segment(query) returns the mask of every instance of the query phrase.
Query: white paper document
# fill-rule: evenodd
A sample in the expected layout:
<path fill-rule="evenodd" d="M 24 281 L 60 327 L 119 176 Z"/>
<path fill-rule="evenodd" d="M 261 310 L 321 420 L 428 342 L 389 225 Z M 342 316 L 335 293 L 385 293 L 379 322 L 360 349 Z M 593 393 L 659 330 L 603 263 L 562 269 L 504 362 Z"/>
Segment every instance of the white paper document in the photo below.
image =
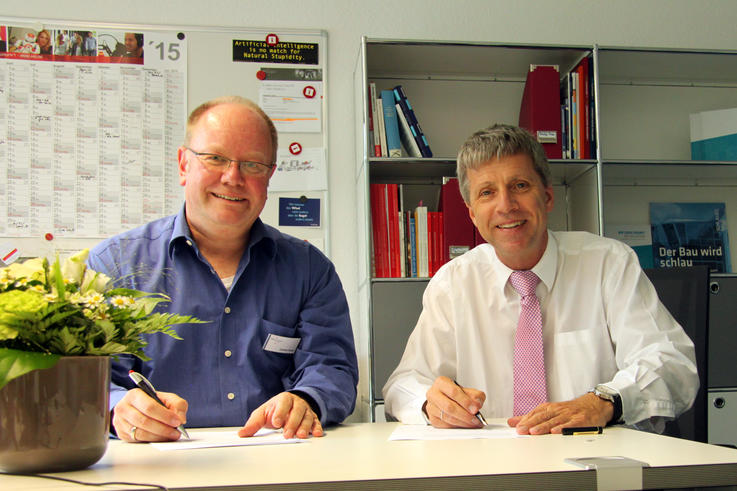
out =
<path fill-rule="evenodd" d="M 269 191 L 302 191 L 323 190 L 327 189 L 327 173 L 325 163 L 324 150 L 321 146 L 312 148 L 304 148 L 299 155 L 293 155 L 287 150 L 280 150 L 277 155 L 276 169 L 269 183 Z"/>
<path fill-rule="evenodd" d="M 530 435 L 518 435 L 515 428 L 510 427 L 506 425 L 490 424 L 482 428 L 476 429 L 451 428 L 451 429 L 438 428 L 428 425 L 401 425 L 396 428 L 389 437 L 389 441 L 406 440 L 444 440 L 477 439 L 508 438 L 528 437 Z"/>
<path fill-rule="evenodd" d="M 265 81 L 260 84 L 259 101 L 262 108 L 274 123 L 279 133 L 299 132 L 312 133 L 319 133 L 322 129 L 322 81 Z"/>
<path fill-rule="evenodd" d="M 285 439 L 282 432 L 277 430 L 263 429 L 259 430 L 254 436 L 244 438 L 237 436 L 237 429 L 232 431 L 190 431 L 191 439 L 183 439 L 178 441 L 168 442 L 161 442 L 149 443 L 154 447 L 162 451 L 218 447 L 239 446 L 266 445 L 300 443 L 308 440 L 294 438 L 290 439 Z"/>

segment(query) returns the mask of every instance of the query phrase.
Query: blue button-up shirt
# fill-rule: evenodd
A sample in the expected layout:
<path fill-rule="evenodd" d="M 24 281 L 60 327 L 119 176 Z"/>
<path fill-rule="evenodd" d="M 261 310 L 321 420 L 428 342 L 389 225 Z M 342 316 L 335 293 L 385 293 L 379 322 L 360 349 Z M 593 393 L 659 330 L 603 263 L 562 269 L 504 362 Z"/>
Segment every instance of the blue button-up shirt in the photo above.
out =
<path fill-rule="evenodd" d="M 146 336 L 148 363 L 126 354 L 112 364 L 111 409 L 134 386 L 127 373 L 132 369 L 143 373 L 159 391 L 174 392 L 189 401 L 187 425 L 192 427 L 237 426 L 243 425 L 251 412 L 271 397 L 286 390 L 302 391 L 318 404 L 322 425 L 341 422 L 352 412 L 355 406 L 358 371 L 353 337 L 345 294 L 332 264 L 318 249 L 303 241 L 284 234 L 257 219 L 251 230 L 249 243 L 239 263 L 231 289 L 227 290 L 214 270 L 198 250 L 187 225 L 183 207 L 179 214 L 158 220 L 106 240 L 92 250 L 88 259 L 89 266 L 118 280 L 116 285 L 169 295 L 171 302 L 160 304 L 158 310 L 194 316 L 209 323 L 176 325 L 175 329 L 183 341 L 158 333 Z M 284 353 L 273 349 L 275 336 L 300 339 L 294 353 Z"/>

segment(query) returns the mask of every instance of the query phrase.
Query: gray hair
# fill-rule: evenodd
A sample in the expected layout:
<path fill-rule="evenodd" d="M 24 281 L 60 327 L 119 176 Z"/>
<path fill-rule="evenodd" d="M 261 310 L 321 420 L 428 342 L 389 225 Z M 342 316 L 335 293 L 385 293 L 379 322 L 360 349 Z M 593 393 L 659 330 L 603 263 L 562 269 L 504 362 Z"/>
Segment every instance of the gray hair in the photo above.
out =
<path fill-rule="evenodd" d="M 551 186 L 552 181 L 549 164 L 542 145 L 526 130 L 515 126 L 503 124 L 496 124 L 476 132 L 468 138 L 460 148 L 457 158 L 457 173 L 461 195 L 466 203 L 470 205 L 470 192 L 467 171 L 471 169 L 478 169 L 483 164 L 491 160 L 521 154 L 531 157 L 534 169 L 540 177 L 545 187 Z"/>
<path fill-rule="evenodd" d="M 236 104 L 244 106 L 248 108 L 263 119 L 267 126 L 270 134 L 272 150 L 272 159 L 271 164 L 274 164 L 276 160 L 278 141 L 277 131 L 273 122 L 265 112 L 254 102 L 249 99 L 239 96 L 225 96 L 216 98 L 203 103 L 193 110 L 190 114 L 187 121 L 185 139 L 185 146 L 188 146 L 190 142 L 192 129 L 203 115 L 210 109 L 217 106 L 227 104 Z"/>

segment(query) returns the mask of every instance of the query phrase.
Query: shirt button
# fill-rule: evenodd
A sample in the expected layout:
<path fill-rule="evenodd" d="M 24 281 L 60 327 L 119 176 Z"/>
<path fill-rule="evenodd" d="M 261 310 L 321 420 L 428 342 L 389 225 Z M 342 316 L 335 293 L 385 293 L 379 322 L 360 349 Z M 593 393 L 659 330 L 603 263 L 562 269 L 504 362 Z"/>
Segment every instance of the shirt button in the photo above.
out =
<path fill-rule="evenodd" d="M 225 307 L 224 312 L 227 314 L 229 314 L 231 311 L 230 307 Z"/>
<path fill-rule="evenodd" d="M 224 354 L 226 358 L 228 358 L 232 356 L 232 354 L 231 350 L 225 350 Z"/>
<path fill-rule="evenodd" d="M 192 242 L 190 240 L 186 240 L 187 245 L 192 246 Z"/>
<path fill-rule="evenodd" d="M 235 394 L 231 392 L 227 394 L 227 398 L 230 400 L 233 400 L 235 398 Z"/>

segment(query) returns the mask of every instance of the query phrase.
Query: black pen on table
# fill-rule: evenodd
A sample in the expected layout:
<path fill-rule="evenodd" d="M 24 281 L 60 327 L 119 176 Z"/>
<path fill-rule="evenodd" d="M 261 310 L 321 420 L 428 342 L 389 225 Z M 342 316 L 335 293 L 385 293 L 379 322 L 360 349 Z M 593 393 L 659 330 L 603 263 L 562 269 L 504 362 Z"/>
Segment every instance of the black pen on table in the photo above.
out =
<path fill-rule="evenodd" d="M 475 415 L 484 426 L 488 425 L 488 424 L 483 416 L 479 410 Z M 453 380 L 454 384 L 456 385 L 463 390 L 463 387 L 455 380 Z"/>
<path fill-rule="evenodd" d="M 156 394 L 156 391 L 152 384 L 141 374 L 133 370 L 129 370 L 129 377 L 133 380 L 137 387 L 144 391 L 147 395 L 166 408 L 166 405 L 160 400 Z M 189 435 L 183 425 L 180 425 L 176 428 L 185 438 L 190 439 Z"/>
<path fill-rule="evenodd" d="M 563 435 L 583 435 L 600 434 L 603 432 L 603 428 L 599 426 L 592 426 L 590 427 L 565 427 L 561 430 Z"/>

